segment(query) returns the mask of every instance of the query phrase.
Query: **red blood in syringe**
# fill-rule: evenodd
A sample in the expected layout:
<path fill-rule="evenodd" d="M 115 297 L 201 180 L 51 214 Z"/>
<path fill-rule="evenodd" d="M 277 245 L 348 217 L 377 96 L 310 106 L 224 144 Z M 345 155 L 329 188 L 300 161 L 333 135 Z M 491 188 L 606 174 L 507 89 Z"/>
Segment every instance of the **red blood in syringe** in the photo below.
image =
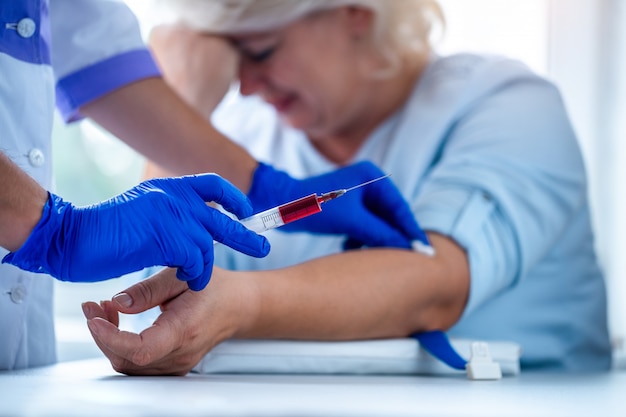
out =
<path fill-rule="evenodd" d="M 292 222 L 322 211 L 319 198 L 315 193 L 310 195 L 283 205 L 278 207 L 280 215 L 285 224 L 291 223 Z"/>

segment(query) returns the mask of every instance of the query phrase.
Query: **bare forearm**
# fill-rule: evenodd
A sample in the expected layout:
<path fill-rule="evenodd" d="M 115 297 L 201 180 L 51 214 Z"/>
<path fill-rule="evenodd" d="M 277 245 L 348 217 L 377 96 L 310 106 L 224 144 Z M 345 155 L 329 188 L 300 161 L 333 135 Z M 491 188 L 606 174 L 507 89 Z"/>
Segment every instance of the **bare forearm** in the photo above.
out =
<path fill-rule="evenodd" d="M 244 192 L 249 189 L 253 173 L 258 163 L 243 148 L 226 138 L 201 116 L 190 107 L 160 78 L 153 78 L 134 83 L 111 93 L 81 108 L 81 112 L 101 125 L 141 153 L 175 175 L 180 175 L 204 172 L 216 172 L 229 180 Z"/>
<path fill-rule="evenodd" d="M 244 338 L 284 338 L 330 340 L 342 340 L 372 338 L 403 337 L 418 331 L 449 328 L 459 319 L 465 306 L 469 285 L 469 276 L 465 255 L 462 250 L 448 239 L 433 235 L 433 241 L 440 254 L 431 259 L 409 251 L 384 249 L 350 252 L 323 258 L 282 270 L 250 273 L 250 278 L 257 291 L 254 318 L 237 336 Z"/>
<path fill-rule="evenodd" d="M 47 192 L 25 173 L 20 169 L 4 154 L 0 152 L 0 246 L 12 251 L 18 250 L 26 240 L 41 217 L 43 207 L 47 199 Z"/>

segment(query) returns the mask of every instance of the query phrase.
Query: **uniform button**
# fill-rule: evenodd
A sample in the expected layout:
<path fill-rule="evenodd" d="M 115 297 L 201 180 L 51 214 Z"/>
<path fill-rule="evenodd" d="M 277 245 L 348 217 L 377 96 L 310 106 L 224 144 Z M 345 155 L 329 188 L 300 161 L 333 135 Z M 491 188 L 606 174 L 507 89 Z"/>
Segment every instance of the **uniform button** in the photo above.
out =
<path fill-rule="evenodd" d="M 24 38 L 30 38 L 34 34 L 36 29 L 36 25 L 35 21 L 29 18 L 24 18 L 19 21 L 17 25 L 17 31 L 20 36 Z"/>
<path fill-rule="evenodd" d="M 10 293 L 10 297 L 12 301 L 16 304 L 20 304 L 25 298 L 27 294 L 26 288 L 21 285 L 19 285 L 11 289 Z"/>
<path fill-rule="evenodd" d="M 29 151 L 28 156 L 29 162 L 32 166 L 37 167 L 41 167 L 45 162 L 45 158 L 44 154 L 41 150 L 37 148 L 34 148 Z"/>

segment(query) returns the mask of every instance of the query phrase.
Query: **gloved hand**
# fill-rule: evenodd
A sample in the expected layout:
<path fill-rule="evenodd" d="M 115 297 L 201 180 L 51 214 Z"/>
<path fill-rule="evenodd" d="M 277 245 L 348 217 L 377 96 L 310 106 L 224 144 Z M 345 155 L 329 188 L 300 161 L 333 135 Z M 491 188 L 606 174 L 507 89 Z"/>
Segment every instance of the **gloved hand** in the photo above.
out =
<path fill-rule="evenodd" d="M 108 279 L 151 266 L 178 267 L 177 277 L 187 282 L 190 289 L 201 290 L 208 284 L 213 268 L 213 239 L 251 256 L 262 257 L 269 253 L 269 244 L 265 238 L 254 233 L 216 209 L 207 206 L 204 201 L 214 201 L 241 218 L 251 215 L 252 208 L 245 195 L 227 181 L 214 174 L 199 175 L 146 181 L 118 196 L 93 206 L 77 207 L 50 193 L 41 219 L 27 240 L 19 250 L 8 254 L 2 261 L 32 272 L 47 273 L 62 281 L 90 282 Z"/>
<path fill-rule="evenodd" d="M 407 203 L 392 182 L 387 178 L 354 190 L 335 200 L 323 204 L 321 212 L 283 226 L 277 230 L 290 232 L 301 231 L 320 234 L 337 234 L 348 235 L 343 248 L 350 249 L 365 246 L 411 248 L 414 241 L 419 241 L 425 245 L 429 245 L 428 239 L 417 223 Z M 252 185 L 248 195 L 256 213 L 313 193 L 320 194 L 339 189 L 346 189 L 359 184 L 386 175 L 371 162 L 361 162 L 320 176 L 298 180 L 265 164 L 260 164 L 255 172 Z"/>

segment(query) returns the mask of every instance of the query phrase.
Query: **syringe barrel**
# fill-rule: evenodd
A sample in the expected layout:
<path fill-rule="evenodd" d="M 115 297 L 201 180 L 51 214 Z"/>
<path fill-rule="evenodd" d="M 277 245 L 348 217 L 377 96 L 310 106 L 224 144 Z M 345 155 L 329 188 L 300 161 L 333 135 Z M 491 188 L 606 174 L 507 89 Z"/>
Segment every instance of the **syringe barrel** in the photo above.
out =
<path fill-rule="evenodd" d="M 240 220 L 241 223 L 251 230 L 257 233 L 261 233 L 267 230 L 273 229 L 303 218 L 313 214 L 321 212 L 321 206 L 316 194 L 312 194 L 302 198 L 267 210 L 256 214 L 247 218 Z"/>
<path fill-rule="evenodd" d="M 310 195 L 285 204 L 278 207 L 282 218 L 285 224 L 304 218 L 322 211 L 322 210 L 317 194 L 312 194 Z"/>
<path fill-rule="evenodd" d="M 246 218 L 239 221 L 249 229 L 257 233 L 261 233 L 268 230 L 279 227 L 285 224 L 280 214 L 279 207 L 275 207 Z"/>

